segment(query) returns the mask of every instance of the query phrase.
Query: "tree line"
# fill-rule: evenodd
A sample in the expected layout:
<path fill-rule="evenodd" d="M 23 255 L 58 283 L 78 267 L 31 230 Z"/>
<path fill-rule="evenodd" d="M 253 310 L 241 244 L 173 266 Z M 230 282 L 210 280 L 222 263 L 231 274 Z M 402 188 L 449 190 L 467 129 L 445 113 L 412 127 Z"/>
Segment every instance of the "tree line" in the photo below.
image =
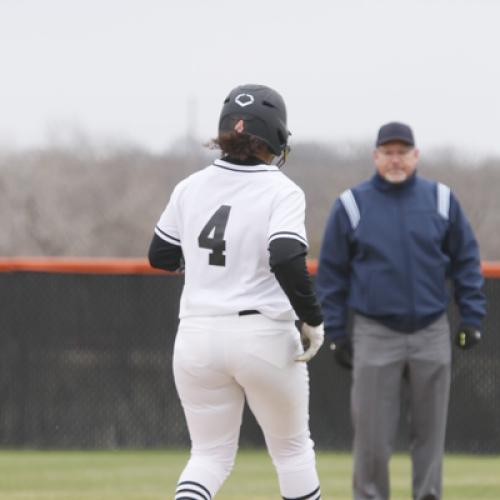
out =
<path fill-rule="evenodd" d="M 153 153 L 138 146 L 123 144 L 107 148 L 86 144 L 52 145 L 37 149 L 0 152 L 0 256 L 142 257 L 146 255 L 154 226 L 175 184 L 187 175 L 211 163 L 219 154 L 188 141 L 180 147 L 175 147 L 163 153 Z M 344 145 L 340 148 L 320 143 L 296 144 L 283 170 L 305 191 L 307 203 L 306 221 L 311 257 L 317 257 L 325 223 L 333 201 L 345 189 L 371 176 L 374 172 L 370 147 L 363 144 Z M 450 186 L 459 199 L 479 240 L 482 260 L 500 260 L 500 158 L 495 157 L 472 161 L 453 150 L 423 152 L 418 168 L 420 174 L 445 183 Z"/>

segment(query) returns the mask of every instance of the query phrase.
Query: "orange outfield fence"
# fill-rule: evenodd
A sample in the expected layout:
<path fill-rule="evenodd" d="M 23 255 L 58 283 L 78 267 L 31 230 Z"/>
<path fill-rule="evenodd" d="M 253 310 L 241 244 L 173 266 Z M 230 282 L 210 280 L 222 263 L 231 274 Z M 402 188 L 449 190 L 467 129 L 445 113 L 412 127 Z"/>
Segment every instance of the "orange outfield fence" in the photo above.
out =
<path fill-rule="evenodd" d="M 151 268 L 146 258 L 77 258 L 55 257 L 20 257 L 18 258 L 0 258 L 0 272 L 13 272 L 17 271 L 34 272 L 71 273 L 97 274 L 175 274 L 160 270 Z M 483 274 L 485 278 L 500 278 L 500 261 L 482 261 L 481 266 Z M 318 264 L 316 259 L 310 259 L 307 263 L 310 274 L 316 274 Z"/>
<path fill-rule="evenodd" d="M 54 257 L 42 257 L 26 258 L 22 257 L 20 258 L 0 258 L 0 272 L 11 272 L 15 271 L 38 272 L 92 274 L 169 274 L 168 272 L 152 268 L 146 258 L 76 258 Z"/>

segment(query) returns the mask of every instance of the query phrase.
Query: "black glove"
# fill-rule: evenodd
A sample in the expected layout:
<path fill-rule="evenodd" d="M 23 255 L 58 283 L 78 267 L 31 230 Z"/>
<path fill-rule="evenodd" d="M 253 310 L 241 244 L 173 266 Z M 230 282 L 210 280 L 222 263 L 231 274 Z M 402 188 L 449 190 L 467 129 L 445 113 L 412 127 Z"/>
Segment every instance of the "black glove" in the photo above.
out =
<path fill-rule="evenodd" d="M 455 343 L 460 349 L 466 350 L 470 349 L 480 342 L 481 338 L 481 334 L 479 330 L 473 326 L 465 325 L 460 325 L 455 337 Z"/>
<path fill-rule="evenodd" d="M 342 367 L 349 370 L 352 370 L 353 362 L 353 349 L 350 337 L 342 337 L 337 339 L 330 343 L 330 348 L 333 352 L 334 357 L 336 362 Z"/>

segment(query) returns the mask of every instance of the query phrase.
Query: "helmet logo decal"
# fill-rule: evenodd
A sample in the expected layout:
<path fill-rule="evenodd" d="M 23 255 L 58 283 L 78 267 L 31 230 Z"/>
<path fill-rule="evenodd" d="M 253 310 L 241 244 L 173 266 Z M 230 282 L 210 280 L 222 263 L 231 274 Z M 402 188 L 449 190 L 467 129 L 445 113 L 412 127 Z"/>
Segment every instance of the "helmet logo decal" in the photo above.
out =
<path fill-rule="evenodd" d="M 244 130 L 244 122 L 241 118 L 234 126 L 233 128 L 236 133 L 241 134 Z"/>
<path fill-rule="evenodd" d="M 250 94 L 247 94 L 243 93 L 238 95 L 237 95 L 235 99 L 235 102 L 242 107 L 245 107 L 251 104 L 255 101 L 254 97 Z"/>

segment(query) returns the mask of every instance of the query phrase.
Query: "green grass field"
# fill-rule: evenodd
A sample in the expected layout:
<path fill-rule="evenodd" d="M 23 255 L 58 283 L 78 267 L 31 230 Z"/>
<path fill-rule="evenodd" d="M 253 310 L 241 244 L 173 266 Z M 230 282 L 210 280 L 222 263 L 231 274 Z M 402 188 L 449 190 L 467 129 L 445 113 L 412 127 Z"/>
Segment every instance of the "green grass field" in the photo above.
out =
<path fill-rule="evenodd" d="M 188 456 L 187 451 L 169 451 L 92 451 L 86 452 L 0 451 L 0 500 L 165 500 L 173 497 L 176 480 Z M 445 458 L 444 488 L 446 500 L 500 499 L 500 457 L 489 457 L 450 455 Z M 274 473 L 270 460 L 264 451 L 243 450 L 239 452 L 234 471 L 217 496 L 221 500 L 275 500 L 280 498 Z M 351 459 L 349 454 L 318 452 L 318 463 L 323 499 L 350 500 Z M 392 489 L 392 500 L 410 500 L 410 464 L 407 456 L 396 455 L 391 463 Z"/>

